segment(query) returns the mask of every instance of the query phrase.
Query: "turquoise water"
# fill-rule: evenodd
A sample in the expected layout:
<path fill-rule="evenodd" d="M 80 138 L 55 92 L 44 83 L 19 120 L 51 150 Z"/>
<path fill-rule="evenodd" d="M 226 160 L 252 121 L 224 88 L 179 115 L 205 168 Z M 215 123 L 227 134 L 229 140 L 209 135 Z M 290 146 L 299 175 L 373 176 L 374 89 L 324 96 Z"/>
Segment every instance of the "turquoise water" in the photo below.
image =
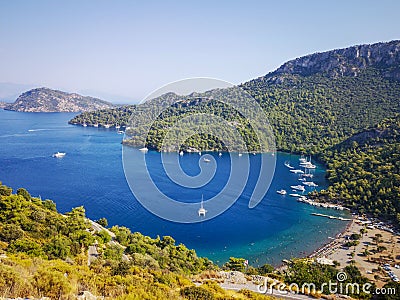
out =
<path fill-rule="evenodd" d="M 257 166 L 260 159 L 259 155 L 251 156 L 251 171 L 249 181 L 239 200 L 223 214 L 211 220 L 195 224 L 182 224 L 166 221 L 155 216 L 142 207 L 132 194 L 125 179 L 122 165 L 121 142 L 123 136 L 118 134 L 112 129 L 91 128 L 68 125 L 67 121 L 75 114 L 63 113 L 19 113 L 0 110 L 0 181 L 16 189 L 24 186 L 35 196 L 52 199 L 56 202 L 59 211 L 64 212 L 81 205 L 85 206 L 88 217 L 95 219 L 106 217 L 111 225 L 118 224 L 153 237 L 167 235 L 173 236 L 177 241 L 195 249 L 199 255 L 208 257 L 218 263 L 223 263 L 231 256 L 247 258 L 255 266 L 265 263 L 279 264 L 282 259 L 301 256 L 309 253 L 328 241 L 346 226 L 346 222 L 313 216 L 312 212 L 327 213 L 333 215 L 343 215 L 343 212 L 312 207 L 298 202 L 293 197 L 277 195 L 276 190 L 284 188 L 290 193 L 290 185 L 299 185 L 298 176 L 289 172 L 283 163 L 287 160 L 291 160 L 292 164 L 298 163 L 298 156 L 278 152 L 275 174 L 270 190 L 258 206 L 253 209 L 248 209 L 248 202 L 257 177 Z M 204 187 L 197 189 L 183 189 L 168 180 L 161 165 L 160 154 L 156 152 L 149 152 L 146 158 L 149 163 L 151 175 L 164 193 L 176 199 L 199 199 L 203 193 L 205 200 L 217 194 L 226 181 L 230 163 L 229 154 L 214 158 L 218 164 L 216 176 Z M 197 154 L 185 154 L 181 159 L 182 169 L 189 174 L 197 174 L 199 170 Z M 323 166 L 318 165 L 313 181 L 318 183 L 320 188 L 326 187 Z M 57 151 L 68 153 L 63 159 L 55 159 L 50 156 Z M 138 152 L 137 148 L 126 151 Z"/>

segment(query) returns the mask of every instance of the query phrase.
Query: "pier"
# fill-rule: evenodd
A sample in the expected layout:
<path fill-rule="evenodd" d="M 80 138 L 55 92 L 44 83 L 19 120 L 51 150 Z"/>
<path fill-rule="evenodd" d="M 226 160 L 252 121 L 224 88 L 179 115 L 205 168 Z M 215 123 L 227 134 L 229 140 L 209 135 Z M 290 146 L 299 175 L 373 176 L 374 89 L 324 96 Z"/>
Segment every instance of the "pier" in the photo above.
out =
<path fill-rule="evenodd" d="M 351 221 L 352 219 L 340 217 L 329 215 L 318 213 L 312 213 L 310 214 L 316 216 L 325 217 L 331 219 L 335 219 L 345 221 Z"/>

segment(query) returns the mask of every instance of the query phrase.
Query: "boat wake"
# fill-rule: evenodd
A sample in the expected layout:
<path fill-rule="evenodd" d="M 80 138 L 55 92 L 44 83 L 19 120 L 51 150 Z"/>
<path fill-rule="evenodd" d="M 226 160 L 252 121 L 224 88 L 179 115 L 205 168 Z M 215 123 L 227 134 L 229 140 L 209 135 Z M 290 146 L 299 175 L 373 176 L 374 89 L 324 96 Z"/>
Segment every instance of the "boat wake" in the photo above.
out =
<path fill-rule="evenodd" d="M 32 132 L 45 131 L 49 131 L 54 130 L 56 129 L 29 129 L 28 132 Z"/>

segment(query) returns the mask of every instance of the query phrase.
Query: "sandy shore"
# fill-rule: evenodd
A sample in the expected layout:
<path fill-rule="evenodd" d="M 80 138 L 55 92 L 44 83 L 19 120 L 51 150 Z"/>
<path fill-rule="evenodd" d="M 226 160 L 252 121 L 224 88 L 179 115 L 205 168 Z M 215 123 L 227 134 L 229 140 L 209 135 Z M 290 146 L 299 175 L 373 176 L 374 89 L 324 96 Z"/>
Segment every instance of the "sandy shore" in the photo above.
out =
<path fill-rule="evenodd" d="M 395 265 L 400 265 L 400 237 L 386 230 L 380 229 L 375 226 L 364 224 L 362 220 L 356 218 L 350 221 L 345 231 L 337 235 L 333 241 L 312 253 L 309 257 L 320 258 L 324 258 L 340 263 L 339 268 L 343 268 L 353 262 L 360 270 L 363 276 L 365 276 L 376 283 L 379 288 L 391 280 L 386 271 L 380 268 L 386 263 L 390 264 L 391 271 L 400 278 L 400 269 L 395 268 Z M 349 237 L 353 234 L 360 234 L 359 245 L 348 247 L 345 244 L 350 241 Z M 362 229 L 366 230 L 365 234 L 361 233 Z"/>

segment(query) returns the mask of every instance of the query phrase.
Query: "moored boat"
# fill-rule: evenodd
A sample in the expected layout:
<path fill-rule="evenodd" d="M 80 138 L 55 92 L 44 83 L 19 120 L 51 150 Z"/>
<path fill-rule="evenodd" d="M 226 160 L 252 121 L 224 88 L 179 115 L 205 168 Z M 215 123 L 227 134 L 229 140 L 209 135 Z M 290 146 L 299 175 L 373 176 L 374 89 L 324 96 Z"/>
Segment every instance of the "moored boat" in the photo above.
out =
<path fill-rule="evenodd" d="M 289 187 L 293 188 L 291 189 L 302 191 L 304 192 L 305 191 L 305 187 L 302 185 L 294 185 Z"/>
<path fill-rule="evenodd" d="M 289 171 L 296 174 L 304 174 L 304 171 L 303 171 L 299 169 L 293 169 Z"/>
<path fill-rule="evenodd" d="M 289 161 L 286 161 L 284 164 L 287 168 L 292 169 L 295 167 L 291 166 Z"/>
<path fill-rule="evenodd" d="M 280 190 L 278 190 L 277 193 L 281 195 L 286 195 L 287 194 L 286 190 L 282 189 Z"/>

